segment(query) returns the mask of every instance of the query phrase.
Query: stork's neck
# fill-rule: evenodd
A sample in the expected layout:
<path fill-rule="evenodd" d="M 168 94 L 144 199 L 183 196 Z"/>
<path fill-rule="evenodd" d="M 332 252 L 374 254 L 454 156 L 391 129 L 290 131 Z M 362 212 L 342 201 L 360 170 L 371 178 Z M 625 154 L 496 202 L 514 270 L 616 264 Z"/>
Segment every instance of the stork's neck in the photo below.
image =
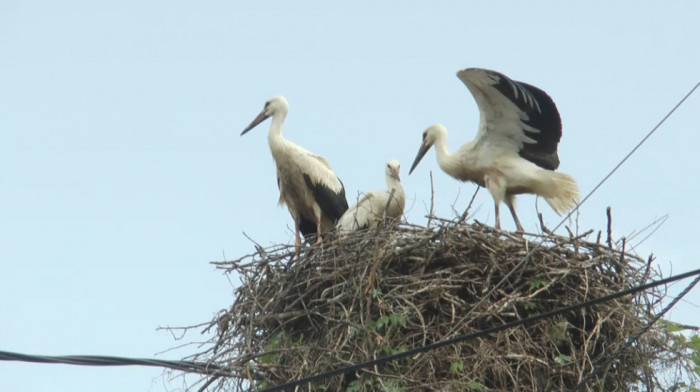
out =
<path fill-rule="evenodd" d="M 286 117 L 286 113 L 275 113 L 272 117 L 268 135 L 268 141 L 271 148 L 274 148 L 278 146 L 282 143 L 284 143 L 284 139 L 282 135 L 282 126 L 284 121 Z"/>
<path fill-rule="evenodd" d="M 434 146 L 436 153 L 438 164 L 440 168 L 448 174 L 454 176 L 457 169 L 458 162 L 456 162 L 456 157 L 448 150 L 446 137 L 442 137 L 444 138 L 439 138 L 435 141 Z"/>
<path fill-rule="evenodd" d="M 388 191 L 391 192 L 392 189 L 395 189 L 395 194 L 396 196 L 399 192 L 403 194 L 403 189 L 399 180 L 391 176 L 387 175 L 386 178 L 386 183 Z"/>

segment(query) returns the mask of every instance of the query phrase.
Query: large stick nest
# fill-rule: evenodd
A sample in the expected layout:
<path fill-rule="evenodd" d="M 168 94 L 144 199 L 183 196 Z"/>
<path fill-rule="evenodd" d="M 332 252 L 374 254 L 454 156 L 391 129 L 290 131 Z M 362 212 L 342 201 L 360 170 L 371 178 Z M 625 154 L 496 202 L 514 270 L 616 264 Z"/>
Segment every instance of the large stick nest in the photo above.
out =
<path fill-rule="evenodd" d="M 214 328 L 218 336 L 208 343 L 205 351 L 191 358 L 226 367 L 235 377 L 211 376 L 202 380 L 201 389 L 236 391 L 271 386 L 450 338 L 603 296 L 659 278 L 659 273 L 650 267 L 653 258 L 645 260 L 604 243 L 590 242 L 571 236 L 516 236 L 481 225 L 439 220 L 436 229 L 413 226 L 385 227 L 304 249 L 298 262 L 290 246 L 257 249 L 255 253 L 233 261 L 215 263 L 218 267 L 241 277 L 232 306 L 218 315 L 208 328 Z M 651 319 L 665 293 L 661 287 L 527 325 L 520 326 L 351 373 L 325 379 L 297 389 L 307 391 L 568 391 L 595 369 L 600 371 L 584 390 L 652 390 L 660 384 L 655 364 L 676 360 L 659 328 L 652 329 L 600 370 L 601 363 Z M 528 261 L 489 296 L 485 296 L 528 255 Z"/>

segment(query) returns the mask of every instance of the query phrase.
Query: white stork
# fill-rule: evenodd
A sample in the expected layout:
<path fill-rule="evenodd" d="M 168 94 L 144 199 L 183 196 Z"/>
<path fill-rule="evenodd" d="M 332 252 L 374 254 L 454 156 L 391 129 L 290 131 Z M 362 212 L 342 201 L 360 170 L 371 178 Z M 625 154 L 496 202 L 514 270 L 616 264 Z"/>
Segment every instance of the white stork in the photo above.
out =
<path fill-rule="evenodd" d="M 331 231 L 337 221 L 348 208 L 343 184 L 323 157 L 314 154 L 284 138 L 281 133 L 282 125 L 287 115 L 289 106 L 285 98 L 281 96 L 276 96 L 266 101 L 263 109 L 255 119 L 242 131 L 241 136 L 268 118 L 272 117 L 268 138 L 269 147 L 277 168 L 277 182 L 280 193 L 279 204 L 287 206 L 295 222 L 295 246 L 297 258 L 301 243 L 300 232 L 305 236 L 315 234 L 318 243 L 322 242 L 322 233 Z"/>
<path fill-rule="evenodd" d="M 412 172 L 431 146 L 435 146 L 438 164 L 442 170 L 452 177 L 462 181 L 471 181 L 488 189 L 495 202 L 495 228 L 500 229 L 499 205 L 502 200 L 508 207 L 516 224 L 518 233 L 524 232 L 514 208 L 515 194 L 530 193 L 542 196 L 556 213 L 561 214 L 576 206 L 579 198 L 578 186 L 575 180 L 568 174 L 553 172 L 559 165 L 557 146 L 562 134 L 560 117 L 554 102 L 543 90 L 525 83 L 514 81 L 500 73 L 486 69 L 468 68 L 457 72 L 457 76 L 467 87 L 475 98 L 480 114 L 479 128 L 475 139 L 465 144 L 453 154 L 447 150 L 447 130 L 440 124 L 430 125 L 423 134 L 423 142 L 408 174 Z"/>
<path fill-rule="evenodd" d="M 355 205 L 346 211 L 337 223 L 336 226 L 341 235 L 361 229 L 374 228 L 382 221 L 385 215 L 387 219 L 399 219 L 403 213 L 405 202 L 405 197 L 403 189 L 401 185 L 399 173 L 400 165 L 398 161 L 394 160 L 390 160 L 386 165 L 385 170 L 387 189 L 364 194 Z"/>

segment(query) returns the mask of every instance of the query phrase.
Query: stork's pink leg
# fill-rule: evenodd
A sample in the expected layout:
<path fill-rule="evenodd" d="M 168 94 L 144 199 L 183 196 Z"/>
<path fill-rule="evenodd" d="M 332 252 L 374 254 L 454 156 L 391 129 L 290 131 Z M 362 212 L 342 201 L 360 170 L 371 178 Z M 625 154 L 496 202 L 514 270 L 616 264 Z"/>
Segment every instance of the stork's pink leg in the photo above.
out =
<path fill-rule="evenodd" d="M 499 202 L 495 202 L 495 229 L 500 230 L 501 228 L 500 223 L 500 219 Z"/>
<path fill-rule="evenodd" d="M 317 239 L 316 244 L 320 244 L 322 242 L 321 231 L 321 219 L 317 217 L 316 219 L 317 231 Z"/>
<path fill-rule="evenodd" d="M 508 207 L 517 227 L 516 233 L 520 234 L 524 234 L 524 230 L 519 220 L 515 211 L 514 204 L 514 196 L 512 195 L 507 195 L 505 199 L 505 202 Z"/>
<path fill-rule="evenodd" d="M 297 260 L 299 259 L 299 255 L 301 243 L 300 230 L 299 219 L 295 219 L 295 256 Z"/>

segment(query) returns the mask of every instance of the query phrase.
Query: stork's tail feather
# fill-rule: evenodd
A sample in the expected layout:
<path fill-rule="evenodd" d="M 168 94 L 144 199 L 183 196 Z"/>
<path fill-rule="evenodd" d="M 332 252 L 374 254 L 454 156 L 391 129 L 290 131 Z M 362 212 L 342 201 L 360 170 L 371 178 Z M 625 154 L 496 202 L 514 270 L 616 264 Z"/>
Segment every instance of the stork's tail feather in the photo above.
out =
<path fill-rule="evenodd" d="M 573 177 L 564 173 L 549 171 L 544 171 L 548 173 L 547 179 L 543 182 L 539 193 L 557 214 L 562 215 L 576 206 L 579 200 L 579 191 L 578 186 Z"/>

